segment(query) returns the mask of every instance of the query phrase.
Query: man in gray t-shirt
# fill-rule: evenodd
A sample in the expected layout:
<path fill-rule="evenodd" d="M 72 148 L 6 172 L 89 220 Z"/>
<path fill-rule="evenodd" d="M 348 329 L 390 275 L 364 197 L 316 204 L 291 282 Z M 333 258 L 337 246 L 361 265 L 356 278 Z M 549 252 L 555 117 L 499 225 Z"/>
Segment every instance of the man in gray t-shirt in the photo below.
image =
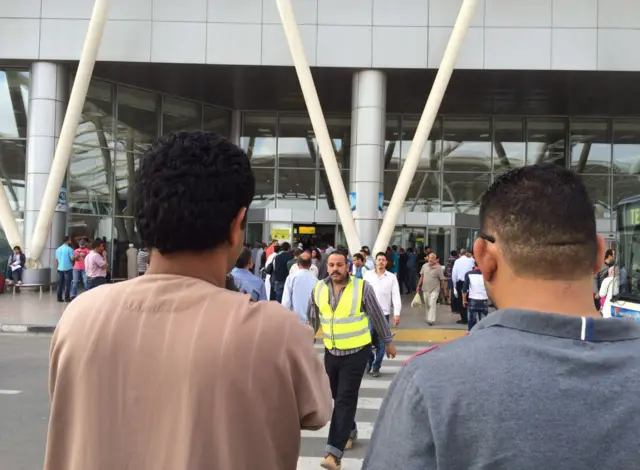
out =
<path fill-rule="evenodd" d="M 637 444 L 640 419 L 640 324 L 630 320 L 602 319 L 592 307 L 593 278 L 605 254 L 605 241 L 596 234 L 595 216 L 589 194 L 577 175 L 559 166 L 546 164 L 516 169 L 497 179 L 482 198 L 480 210 L 481 233 L 474 244 L 474 254 L 488 293 L 499 309 L 478 323 L 467 337 L 417 353 L 398 373 L 382 405 L 363 466 L 364 470 L 421 470 L 444 469 L 448 470 L 629 469 L 640 466 L 640 448 Z"/>

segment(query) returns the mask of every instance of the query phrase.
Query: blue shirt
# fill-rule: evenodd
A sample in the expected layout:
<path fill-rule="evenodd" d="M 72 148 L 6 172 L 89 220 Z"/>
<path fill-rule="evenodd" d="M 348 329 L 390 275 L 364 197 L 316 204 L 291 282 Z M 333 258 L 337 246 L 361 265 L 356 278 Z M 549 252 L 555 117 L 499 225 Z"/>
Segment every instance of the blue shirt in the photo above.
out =
<path fill-rule="evenodd" d="M 236 288 L 241 292 L 249 294 L 254 301 L 267 300 L 266 291 L 264 283 L 261 279 L 246 269 L 234 268 L 231 273 L 233 277 Z"/>
<path fill-rule="evenodd" d="M 293 275 L 287 278 L 283 294 L 282 305 L 287 308 L 295 312 L 303 323 L 307 323 L 307 314 L 311 296 L 314 288 L 318 281 L 315 275 L 309 269 L 301 269 Z"/>
<path fill-rule="evenodd" d="M 62 244 L 56 251 L 56 259 L 58 263 L 57 269 L 60 271 L 68 271 L 73 269 L 73 264 L 72 259 L 74 255 L 73 249 L 67 244 Z"/>

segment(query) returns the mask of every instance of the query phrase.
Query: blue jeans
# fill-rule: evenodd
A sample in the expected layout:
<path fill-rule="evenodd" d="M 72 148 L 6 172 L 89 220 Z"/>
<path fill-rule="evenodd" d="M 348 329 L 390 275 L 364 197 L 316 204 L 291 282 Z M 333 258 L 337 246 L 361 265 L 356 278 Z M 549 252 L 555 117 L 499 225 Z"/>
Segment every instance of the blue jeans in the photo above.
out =
<path fill-rule="evenodd" d="M 69 300 L 70 298 L 72 279 L 72 269 L 64 271 L 58 270 L 57 296 L 58 301 Z M 63 297 L 63 290 L 64 292 L 64 300 Z"/>
<path fill-rule="evenodd" d="M 375 347 L 375 351 L 372 351 L 368 361 L 368 366 L 371 366 L 371 371 L 379 371 L 386 351 L 386 347 L 385 343 L 381 341 L 373 328 L 372 322 L 370 320 L 369 325 L 370 329 L 372 338 L 372 345 Z M 389 315 L 385 315 L 387 323 L 389 323 Z"/>
<path fill-rule="evenodd" d="M 470 331 L 476 323 L 480 321 L 488 315 L 488 300 L 482 300 L 468 299 L 468 330 Z"/>
<path fill-rule="evenodd" d="M 282 303 L 283 296 L 285 284 L 285 282 L 278 281 L 274 281 L 274 287 L 276 299 L 277 302 Z"/>
<path fill-rule="evenodd" d="M 78 283 L 82 277 L 83 286 L 85 291 L 88 290 L 88 279 L 85 270 L 81 270 L 73 269 L 73 276 L 71 296 L 73 298 L 77 297 L 78 293 Z"/>

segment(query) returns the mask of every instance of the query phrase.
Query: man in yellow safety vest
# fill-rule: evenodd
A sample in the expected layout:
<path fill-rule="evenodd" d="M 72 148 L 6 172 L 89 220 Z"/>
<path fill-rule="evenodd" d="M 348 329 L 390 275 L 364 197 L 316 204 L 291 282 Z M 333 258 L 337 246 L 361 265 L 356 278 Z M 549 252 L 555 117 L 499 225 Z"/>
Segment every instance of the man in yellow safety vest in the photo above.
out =
<path fill-rule="evenodd" d="M 371 285 L 365 281 L 349 276 L 349 269 L 346 254 L 336 251 L 329 255 L 327 262 L 327 270 L 329 277 L 318 282 L 311 296 L 308 312 L 308 321 L 317 330 L 322 325 L 325 349 L 324 364 L 330 383 L 334 404 L 326 451 L 327 455 L 320 465 L 327 470 L 340 470 L 344 450 L 350 449 L 357 438 L 357 430 L 355 419 L 360 385 L 371 351 L 371 336 L 369 325 L 369 320 L 382 342 L 386 344 L 387 356 L 393 358 L 397 354 L 388 324 Z"/>

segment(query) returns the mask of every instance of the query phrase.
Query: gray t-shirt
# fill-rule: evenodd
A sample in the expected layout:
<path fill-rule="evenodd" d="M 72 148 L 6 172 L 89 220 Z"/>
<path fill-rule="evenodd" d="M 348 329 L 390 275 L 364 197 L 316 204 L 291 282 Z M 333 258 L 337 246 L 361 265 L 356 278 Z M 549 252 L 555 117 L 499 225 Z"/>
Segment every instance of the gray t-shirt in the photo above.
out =
<path fill-rule="evenodd" d="M 443 270 L 441 265 L 439 264 L 432 266 L 428 263 L 426 263 L 421 267 L 420 275 L 423 276 L 423 280 L 422 289 L 425 294 L 438 293 L 440 292 L 441 283 L 447 279 L 444 276 Z"/>
<path fill-rule="evenodd" d="M 637 468 L 640 464 L 640 448 L 637 444 L 640 425 L 640 324 L 629 320 L 576 317 L 521 310 L 502 310 L 491 314 L 477 325 L 469 335 L 416 356 L 399 372 L 389 389 L 378 418 L 363 466 L 364 470 L 385 470 L 396 467 L 405 470 L 533 470 L 544 469 L 581 470 L 585 469 L 612 470 Z"/>

